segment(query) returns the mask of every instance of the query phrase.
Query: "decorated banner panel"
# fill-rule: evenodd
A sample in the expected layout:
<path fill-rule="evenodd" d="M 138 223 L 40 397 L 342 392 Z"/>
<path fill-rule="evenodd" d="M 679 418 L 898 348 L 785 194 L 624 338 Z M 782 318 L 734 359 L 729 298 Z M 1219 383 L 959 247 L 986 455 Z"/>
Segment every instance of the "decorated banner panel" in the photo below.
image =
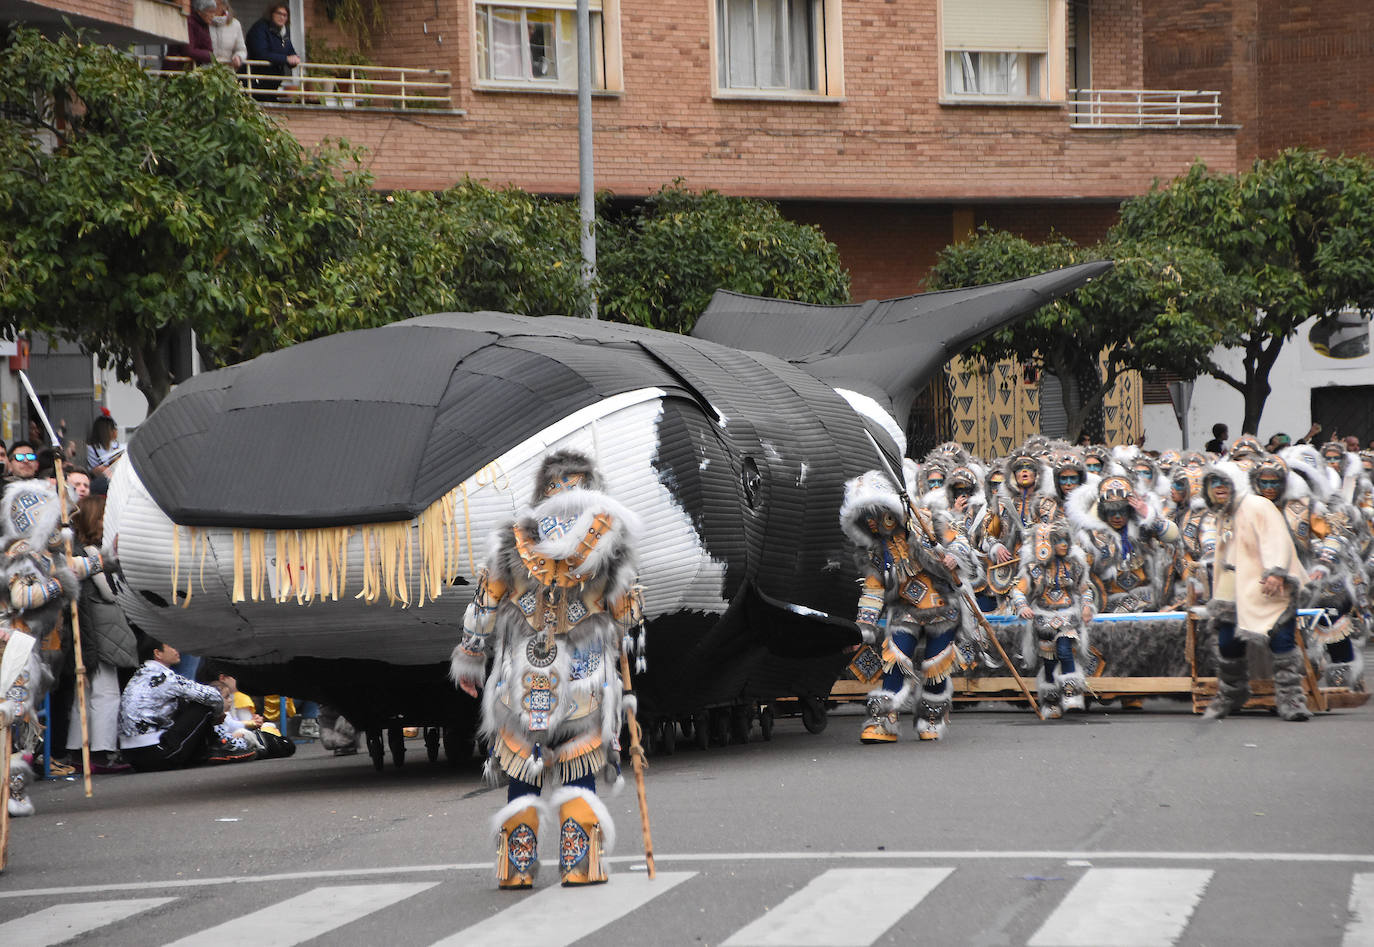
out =
<path fill-rule="evenodd" d="M 983 370 L 973 360 L 956 357 L 949 362 L 948 370 L 953 438 L 975 454 L 988 458 L 1004 456 L 1030 436 L 1041 433 L 1062 434 L 1062 421 L 1058 426 L 1047 423 L 1046 414 L 1062 417 L 1063 409 L 1056 385 L 1046 385 L 1046 377 L 1012 360 L 999 361 L 989 370 Z M 1120 378 L 1103 405 L 1104 436 L 1108 445 L 1132 443 L 1138 438 L 1141 428 L 1142 384 L 1139 373 L 1129 372 Z"/>

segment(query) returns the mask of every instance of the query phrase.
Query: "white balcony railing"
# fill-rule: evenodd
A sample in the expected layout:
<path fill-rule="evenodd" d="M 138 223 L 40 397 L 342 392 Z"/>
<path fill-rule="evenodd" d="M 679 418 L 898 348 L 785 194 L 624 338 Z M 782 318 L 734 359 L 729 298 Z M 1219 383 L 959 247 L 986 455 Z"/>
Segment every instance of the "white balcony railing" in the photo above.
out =
<path fill-rule="evenodd" d="M 238 76 L 246 92 L 266 103 L 312 105 L 335 108 L 430 109 L 448 109 L 452 107 L 449 71 L 419 68 L 303 62 L 285 77 L 264 71 L 270 63 L 250 59 Z M 141 57 L 146 70 L 153 75 L 171 75 L 190 67 L 191 61 L 183 57 Z"/>
<path fill-rule="evenodd" d="M 1219 91 L 1162 90 L 1070 89 L 1069 94 L 1069 107 L 1073 127 L 1091 128 L 1108 126 L 1129 128 L 1215 126 L 1222 124 Z"/>

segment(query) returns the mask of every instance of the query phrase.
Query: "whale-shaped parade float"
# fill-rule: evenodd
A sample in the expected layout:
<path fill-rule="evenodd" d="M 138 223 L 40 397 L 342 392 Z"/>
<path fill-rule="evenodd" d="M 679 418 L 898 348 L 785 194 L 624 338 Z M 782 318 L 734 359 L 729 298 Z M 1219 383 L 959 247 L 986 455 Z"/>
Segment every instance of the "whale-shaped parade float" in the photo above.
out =
<path fill-rule="evenodd" d="M 643 714 L 669 742 L 677 720 L 705 743 L 707 728 L 748 726 L 760 702 L 799 696 L 810 728 L 823 726 L 823 700 L 859 639 L 853 619 L 858 573 L 836 517 L 845 480 L 873 468 L 901 469 L 902 425 L 914 396 L 951 356 L 1104 272 L 1103 261 L 994 285 L 843 306 L 817 306 L 718 292 L 690 336 L 584 319 L 477 312 L 436 314 L 311 341 L 186 380 L 138 429 L 111 479 L 105 537 L 120 562 L 119 603 L 135 626 L 182 649 L 224 663 L 246 690 L 320 699 L 372 734 L 401 724 L 469 734 L 478 707 L 447 680 L 447 664 L 493 530 L 528 503 L 539 458 L 554 447 L 578 447 L 599 460 L 608 492 L 639 514 L 644 526 L 638 551 L 646 614 L 647 665 L 634 679 Z"/>

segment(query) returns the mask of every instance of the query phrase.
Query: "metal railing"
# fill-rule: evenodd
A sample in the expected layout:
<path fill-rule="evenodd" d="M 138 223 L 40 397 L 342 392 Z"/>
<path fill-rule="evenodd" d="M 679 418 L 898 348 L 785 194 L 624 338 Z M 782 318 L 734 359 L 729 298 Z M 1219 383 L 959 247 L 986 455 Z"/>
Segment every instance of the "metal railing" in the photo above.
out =
<path fill-rule="evenodd" d="M 1077 127 L 1172 127 L 1215 126 L 1222 124 L 1219 91 L 1166 90 L 1070 89 L 1069 104 L 1072 126 Z"/>
<path fill-rule="evenodd" d="M 266 61 L 248 60 L 238 75 L 245 92 L 265 103 L 311 105 L 333 108 L 446 109 L 452 108 L 450 71 L 422 68 L 303 62 L 284 76 L 267 70 L 272 65 Z M 140 57 L 146 70 L 152 75 L 173 75 L 192 66 L 192 60 L 179 56 L 156 57 Z"/>

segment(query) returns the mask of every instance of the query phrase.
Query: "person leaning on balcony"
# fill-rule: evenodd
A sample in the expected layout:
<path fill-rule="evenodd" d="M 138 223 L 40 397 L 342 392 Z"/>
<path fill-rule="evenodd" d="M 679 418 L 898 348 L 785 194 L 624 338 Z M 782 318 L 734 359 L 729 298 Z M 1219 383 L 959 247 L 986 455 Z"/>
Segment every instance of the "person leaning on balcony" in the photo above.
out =
<path fill-rule="evenodd" d="M 210 29 L 211 23 L 216 11 L 217 0 L 192 0 L 192 11 L 187 21 L 188 31 L 188 43 L 169 46 L 164 68 L 171 69 L 184 69 L 207 65 L 214 61 L 213 46 Z"/>
<path fill-rule="evenodd" d="M 229 66 L 237 72 L 241 70 L 248 58 L 248 54 L 242 24 L 234 15 L 232 10 L 224 0 L 218 0 L 210 28 L 215 60 Z"/>
<path fill-rule="evenodd" d="M 289 11 L 287 5 L 278 3 L 269 7 L 264 14 L 249 30 L 246 40 L 250 59 L 266 61 L 267 65 L 253 65 L 252 72 L 259 75 L 276 76 L 286 76 L 301 61 L 292 44 L 288 31 Z M 263 78 L 254 80 L 254 88 L 260 90 L 276 90 L 281 84 L 281 78 Z M 278 96 L 258 94 L 258 98 L 274 99 Z"/>

